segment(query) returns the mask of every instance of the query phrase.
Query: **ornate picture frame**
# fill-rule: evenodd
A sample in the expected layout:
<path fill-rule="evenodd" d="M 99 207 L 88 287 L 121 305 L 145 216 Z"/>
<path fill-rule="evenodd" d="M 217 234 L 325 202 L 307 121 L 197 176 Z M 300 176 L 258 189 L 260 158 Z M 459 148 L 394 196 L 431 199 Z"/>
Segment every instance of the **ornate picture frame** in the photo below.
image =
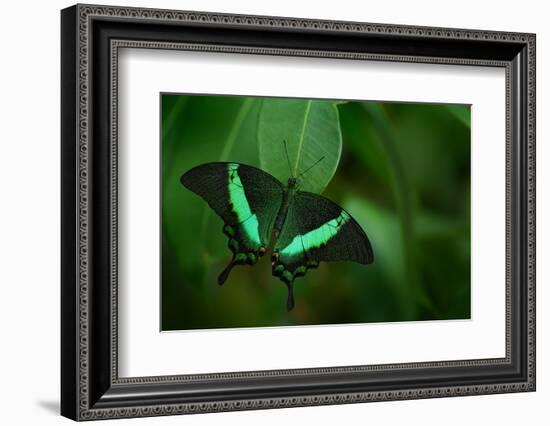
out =
<path fill-rule="evenodd" d="M 84 420 L 287 407 L 529 391 L 535 391 L 535 34 L 516 33 L 270 17 L 85 5 L 77 5 L 61 11 L 62 98 L 62 267 L 61 300 L 62 337 L 61 414 L 75 420 Z M 506 230 L 506 328 L 505 357 L 462 360 L 257 371 L 145 377 L 118 377 L 117 274 L 118 244 L 117 127 L 118 53 L 121 48 L 176 50 L 377 61 L 498 67 L 506 72 Z"/>

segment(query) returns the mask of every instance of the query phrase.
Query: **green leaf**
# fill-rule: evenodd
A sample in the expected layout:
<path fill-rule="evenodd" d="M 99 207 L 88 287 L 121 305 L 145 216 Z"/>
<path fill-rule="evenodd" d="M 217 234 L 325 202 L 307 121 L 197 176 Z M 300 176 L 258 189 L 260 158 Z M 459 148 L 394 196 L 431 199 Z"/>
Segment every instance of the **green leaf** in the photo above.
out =
<path fill-rule="evenodd" d="M 258 139 L 259 155 L 261 168 L 274 176 L 284 183 L 292 176 L 297 177 L 322 158 L 320 162 L 307 172 L 300 187 L 301 190 L 317 193 L 321 193 L 329 183 L 336 172 L 342 151 L 342 138 L 337 107 L 333 101 L 315 100 L 281 99 L 265 99 L 260 111 L 258 123 Z M 284 141 L 286 141 L 289 157 L 288 162 L 285 154 Z"/>
<path fill-rule="evenodd" d="M 458 105 L 450 104 L 446 106 L 447 110 L 461 122 L 469 129 L 471 125 L 471 110 L 470 105 Z"/>

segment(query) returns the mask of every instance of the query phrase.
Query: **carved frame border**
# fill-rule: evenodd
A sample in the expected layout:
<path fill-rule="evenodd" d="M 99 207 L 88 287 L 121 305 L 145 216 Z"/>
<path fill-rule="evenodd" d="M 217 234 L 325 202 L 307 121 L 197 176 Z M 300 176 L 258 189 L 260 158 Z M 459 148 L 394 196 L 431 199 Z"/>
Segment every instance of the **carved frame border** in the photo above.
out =
<path fill-rule="evenodd" d="M 119 417 L 131 417 L 268 408 L 454 396 L 524 391 L 533 391 L 535 387 L 535 38 L 533 34 L 346 22 L 255 16 L 84 5 L 76 5 L 74 11 L 77 20 L 76 65 L 77 108 L 76 115 L 76 169 L 76 251 L 77 275 L 74 279 L 76 298 L 74 317 L 76 324 L 75 402 L 77 407 L 66 408 L 64 414 L 74 419 L 83 420 Z M 527 144 L 527 175 L 526 190 L 528 243 L 527 248 L 527 324 L 527 341 L 526 380 L 497 383 L 489 385 L 416 388 L 370 392 L 329 393 L 320 395 L 223 400 L 197 403 L 165 403 L 141 406 L 95 407 L 90 398 L 89 379 L 90 332 L 89 328 L 90 208 L 89 114 L 90 110 L 90 29 L 92 20 L 97 18 L 138 20 L 144 22 L 200 23 L 230 26 L 270 28 L 286 28 L 332 32 L 392 35 L 397 34 L 417 37 L 456 40 L 504 41 L 525 44 L 527 51 L 527 103 L 526 108 Z M 110 43 L 111 55 L 111 199 L 111 361 L 110 378 L 112 385 L 170 383 L 185 381 L 202 381 L 272 376 L 294 376 L 394 369 L 502 364 L 510 363 L 511 320 L 510 304 L 511 296 L 510 282 L 511 232 L 511 155 L 510 140 L 515 129 L 510 128 L 512 82 L 511 77 L 511 64 L 506 61 L 357 53 L 293 49 L 263 48 L 237 46 L 114 39 Z M 444 362 L 344 367 L 330 367 L 318 369 L 283 370 L 205 375 L 119 378 L 117 364 L 117 227 L 117 132 L 116 125 L 118 52 L 119 48 L 144 48 L 210 51 L 245 54 L 288 55 L 351 59 L 458 64 L 505 67 L 506 71 L 507 174 L 506 251 L 506 358 Z"/>

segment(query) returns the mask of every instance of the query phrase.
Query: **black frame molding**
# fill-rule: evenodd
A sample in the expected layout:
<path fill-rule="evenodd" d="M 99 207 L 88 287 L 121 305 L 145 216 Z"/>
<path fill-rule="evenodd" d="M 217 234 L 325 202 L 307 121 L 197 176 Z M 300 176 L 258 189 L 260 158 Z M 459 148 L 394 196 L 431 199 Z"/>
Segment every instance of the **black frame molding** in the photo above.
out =
<path fill-rule="evenodd" d="M 528 34 L 252 16 L 85 5 L 76 5 L 61 12 L 61 100 L 62 220 L 61 347 L 61 414 L 75 420 L 144 416 L 437 397 L 525 391 L 535 391 L 535 35 Z M 117 167 L 117 67 L 118 49 L 127 47 L 227 52 L 243 54 L 287 55 L 366 60 L 373 60 L 501 67 L 506 69 L 507 144 L 507 221 L 506 237 L 507 334 L 506 358 L 365 366 L 344 366 L 297 370 L 283 370 L 177 376 L 119 378 L 117 362 Z"/>

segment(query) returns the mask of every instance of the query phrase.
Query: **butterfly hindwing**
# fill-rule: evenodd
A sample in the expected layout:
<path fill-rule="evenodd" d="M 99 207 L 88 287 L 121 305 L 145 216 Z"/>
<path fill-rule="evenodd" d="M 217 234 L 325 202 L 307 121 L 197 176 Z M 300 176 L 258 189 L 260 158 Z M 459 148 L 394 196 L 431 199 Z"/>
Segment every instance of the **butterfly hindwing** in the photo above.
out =
<path fill-rule="evenodd" d="M 254 265 L 268 247 L 275 220 L 282 199 L 283 187 L 279 181 L 265 172 L 252 166 L 236 163 L 208 163 L 195 167 L 187 172 L 181 177 L 181 181 L 184 186 L 203 198 L 208 204 L 224 222 L 223 232 L 228 238 L 228 246 L 233 254 L 232 260 L 218 278 L 218 284 L 224 284 L 230 272 L 235 265 L 244 264 Z"/>
<path fill-rule="evenodd" d="M 272 270 L 273 275 L 279 277 L 288 287 L 288 295 L 287 308 L 291 310 L 294 304 L 293 293 L 293 284 L 295 279 L 304 275 L 308 269 L 316 268 L 321 261 L 351 261 L 364 264 L 373 263 L 373 252 L 368 237 L 359 224 L 344 210 L 333 202 L 319 195 L 298 190 L 290 204 L 286 218 L 276 241 L 274 251 Z"/>

